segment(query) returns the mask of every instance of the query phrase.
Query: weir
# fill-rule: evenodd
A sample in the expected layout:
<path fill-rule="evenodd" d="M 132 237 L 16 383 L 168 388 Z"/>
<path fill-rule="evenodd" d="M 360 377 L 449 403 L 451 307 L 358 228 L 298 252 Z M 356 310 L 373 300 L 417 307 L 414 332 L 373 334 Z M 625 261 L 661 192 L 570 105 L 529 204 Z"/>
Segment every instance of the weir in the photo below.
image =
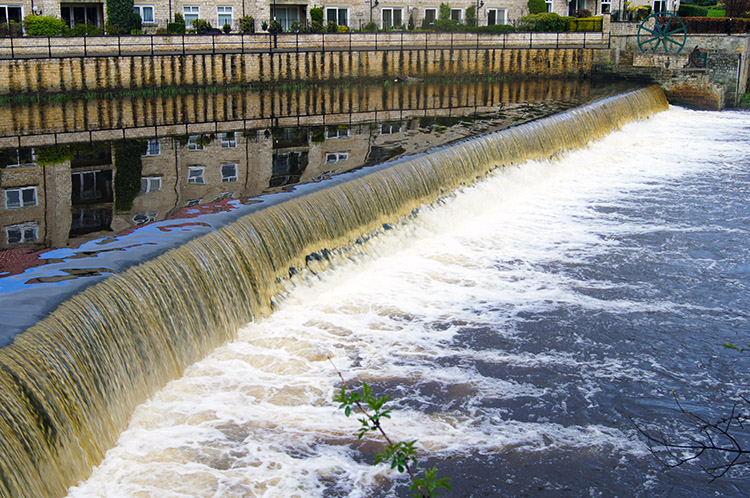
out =
<path fill-rule="evenodd" d="M 653 86 L 606 99 L 550 117 L 466 141 L 433 152 L 387 164 L 371 172 L 259 210 L 219 230 L 192 241 L 82 291 L 0 351 L 0 432 L 0 490 L 4 496 L 63 496 L 70 485 L 87 476 L 126 427 L 132 410 L 190 365 L 233 337 L 239 327 L 270 314 L 292 275 L 306 271 L 318 272 L 340 252 L 364 251 L 369 237 L 410 217 L 416 210 L 484 177 L 497 169 L 531 160 L 541 160 L 585 145 L 630 122 L 668 108 L 662 89 Z"/>

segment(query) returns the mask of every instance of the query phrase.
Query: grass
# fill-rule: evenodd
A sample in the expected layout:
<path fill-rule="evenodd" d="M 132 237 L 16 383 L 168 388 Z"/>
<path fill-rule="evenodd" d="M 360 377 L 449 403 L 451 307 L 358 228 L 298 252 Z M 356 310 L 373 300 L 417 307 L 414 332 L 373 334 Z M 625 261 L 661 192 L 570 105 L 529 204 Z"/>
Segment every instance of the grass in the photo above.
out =
<path fill-rule="evenodd" d="M 719 18 L 726 17 L 726 10 L 724 9 L 708 9 L 708 12 L 707 17 L 715 17 Z"/>
<path fill-rule="evenodd" d="M 745 93 L 740 102 L 740 108 L 746 108 L 750 109 L 750 92 L 746 93 Z"/>

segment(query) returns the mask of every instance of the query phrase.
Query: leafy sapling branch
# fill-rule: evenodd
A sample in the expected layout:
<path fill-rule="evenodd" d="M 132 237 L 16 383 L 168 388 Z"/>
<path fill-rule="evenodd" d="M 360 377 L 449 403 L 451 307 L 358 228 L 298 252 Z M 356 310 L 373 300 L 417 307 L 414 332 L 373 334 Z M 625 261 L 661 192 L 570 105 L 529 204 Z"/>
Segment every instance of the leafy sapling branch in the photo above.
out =
<path fill-rule="evenodd" d="M 385 408 L 386 402 L 390 399 L 389 395 L 375 397 L 371 386 L 363 381 L 361 391 L 352 391 L 340 372 L 329 358 L 344 385 L 334 397 L 334 401 L 340 403 L 339 408 L 348 417 L 358 410 L 364 416 L 358 419 L 361 425 L 357 432 L 358 439 L 362 439 L 368 432 L 378 432 L 386 442 L 385 451 L 376 455 L 374 464 L 385 463 L 390 463 L 391 468 L 408 474 L 411 480 L 410 491 L 418 491 L 411 496 L 418 498 L 431 498 L 436 497 L 438 488 L 451 489 L 449 478 L 437 479 L 437 467 L 424 471 L 424 478 L 416 476 L 413 470 L 417 463 L 415 444 L 417 440 L 406 442 L 402 441 L 394 443 L 382 428 L 381 419 L 390 418 L 391 411 Z"/>

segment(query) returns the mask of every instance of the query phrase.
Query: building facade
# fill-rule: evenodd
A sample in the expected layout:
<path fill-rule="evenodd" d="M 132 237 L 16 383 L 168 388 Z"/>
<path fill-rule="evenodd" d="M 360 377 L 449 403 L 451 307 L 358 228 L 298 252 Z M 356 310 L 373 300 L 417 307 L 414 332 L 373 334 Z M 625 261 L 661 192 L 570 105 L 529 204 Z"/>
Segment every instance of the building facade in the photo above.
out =
<path fill-rule="evenodd" d="M 250 16 L 254 18 L 256 32 L 261 31 L 261 24 L 275 19 L 288 31 L 296 20 L 301 24 L 309 22 L 311 8 L 318 6 L 324 8 L 324 22 L 331 21 L 358 30 L 373 21 L 381 30 L 412 26 L 418 27 L 437 18 L 441 2 L 437 0 L 362 0 L 355 2 L 348 0 L 331 0 L 325 4 L 304 0 L 135 0 L 135 10 L 141 17 L 146 32 L 166 26 L 177 13 L 182 14 L 188 24 L 195 19 L 203 19 L 220 28 L 228 23 L 234 31 L 238 31 L 240 17 Z M 11 20 L 19 22 L 27 15 L 33 14 L 54 16 L 64 19 L 71 27 L 78 24 L 88 24 L 103 27 L 106 20 L 106 1 L 76 0 L 0 0 L 0 23 Z M 451 18 L 465 24 L 468 7 L 474 7 L 479 25 L 511 24 L 528 14 L 527 0 L 454 0 L 447 2 L 451 8 Z M 626 11 L 625 0 L 546 0 L 548 11 L 564 15 L 574 15 L 579 10 L 587 10 L 593 15 Z M 679 0 L 632 0 L 628 6 L 650 5 L 654 11 L 673 11 L 679 4 Z"/>

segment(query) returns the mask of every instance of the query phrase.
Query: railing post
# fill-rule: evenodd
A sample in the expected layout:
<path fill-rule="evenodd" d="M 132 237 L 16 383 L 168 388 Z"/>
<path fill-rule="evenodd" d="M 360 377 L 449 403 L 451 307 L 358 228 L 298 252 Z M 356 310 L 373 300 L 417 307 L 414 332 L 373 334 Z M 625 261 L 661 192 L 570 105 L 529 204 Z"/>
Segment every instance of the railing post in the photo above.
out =
<path fill-rule="evenodd" d="M 211 35 L 212 37 L 212 55 L 215 55 L 215 43 L 216 35 Z"/>
<path fill-rule="evenodd" d="M 404 45 L 403 44 L 403 30 L 399 33 L 401 33 L 401 51 L 403 52 Z"/>
<path fill-rule="evenodd" d="M 478 32 L 475 33 L 476 37 L 476 50 L 478 51 L 480 47 L 479 38 L 480 33 Z M 478 25 L 478 22 L 477 23 Z"/>
<path fill-rule="evenodd" d="M 507 33 L 504 33 L 503 36 L 503 49 L 507 48 L 506 47 L 507 37 Z"/>
<path fill-rule="evenodd" d="M 15 59 L 14 51 L 13 38 L 11 35 L 10 39 L 11 55 L 11 59 Z"/>
<path fill-rule="evenodd" d="M 378 49 L 378 46 L 377 31 L 375 31 L 375 51 L 379 50 Z"/>
<path fill-rule="evenodd" d="M 151 51 L 151 56 L 153 57 L 155 55 L 154 48 L 154 34 L 150 35 Z"/>
<path fill-rule="evenodd" d="M 352 48 L 352 31 L 350 28 L 349 33 L 349 51 L 351 54 Z"/>
<path fill-rule="evenodd" d="M 118 47 L 118 57 L 122 55 L 121 52 L 121 35 L 117 35 Z"/>
<path fill-rule="evenodd" d="M 529 47 L 530 49 L 533 48 L 533 32 L 529 32 L 530 37 L 529 40 Z"/>
<path fill-rule="evenodd" d="M 321 33 L 322 37 L 321 38 L 321 52 L 325 53 L 325 32 Z"/>
<path fill-rule="evenodd" d="M 556 38 L 556 48 L 559 48 L 559 37 L 560 33 L 558 32 L 557 31 Z"/>
<path fill-rule="evenodd" d="M 185 44 L 185 36 L 183 33 L 182 38 L 182 53 L 183 57 L 186 53 Z"/>
<path fill-rule="evenodd" d="M 450 46 L 450 50 L 453 51 L 454 43 L 454 38 L 452 30 L 451 32 L 450 41 L 451 39 Z"/>
<path fill-rule="evenodd" d="M 241 38 L 241 52 L 243 55 L 245 51 L 244 46 L 244 38 L 245 34 L 244 32 L 240 34 Z"/>
<path fill-rule="evenodd" d="M 586 31 L 584 31 L 583 34 L 583 47 L 585 50 L 586 46 Z"/>
<path fill-rule="evenodd" d="M 51 52 L 51 37 L 48 36 L 48 57 L 50 58 L 52 57 Z"/>

